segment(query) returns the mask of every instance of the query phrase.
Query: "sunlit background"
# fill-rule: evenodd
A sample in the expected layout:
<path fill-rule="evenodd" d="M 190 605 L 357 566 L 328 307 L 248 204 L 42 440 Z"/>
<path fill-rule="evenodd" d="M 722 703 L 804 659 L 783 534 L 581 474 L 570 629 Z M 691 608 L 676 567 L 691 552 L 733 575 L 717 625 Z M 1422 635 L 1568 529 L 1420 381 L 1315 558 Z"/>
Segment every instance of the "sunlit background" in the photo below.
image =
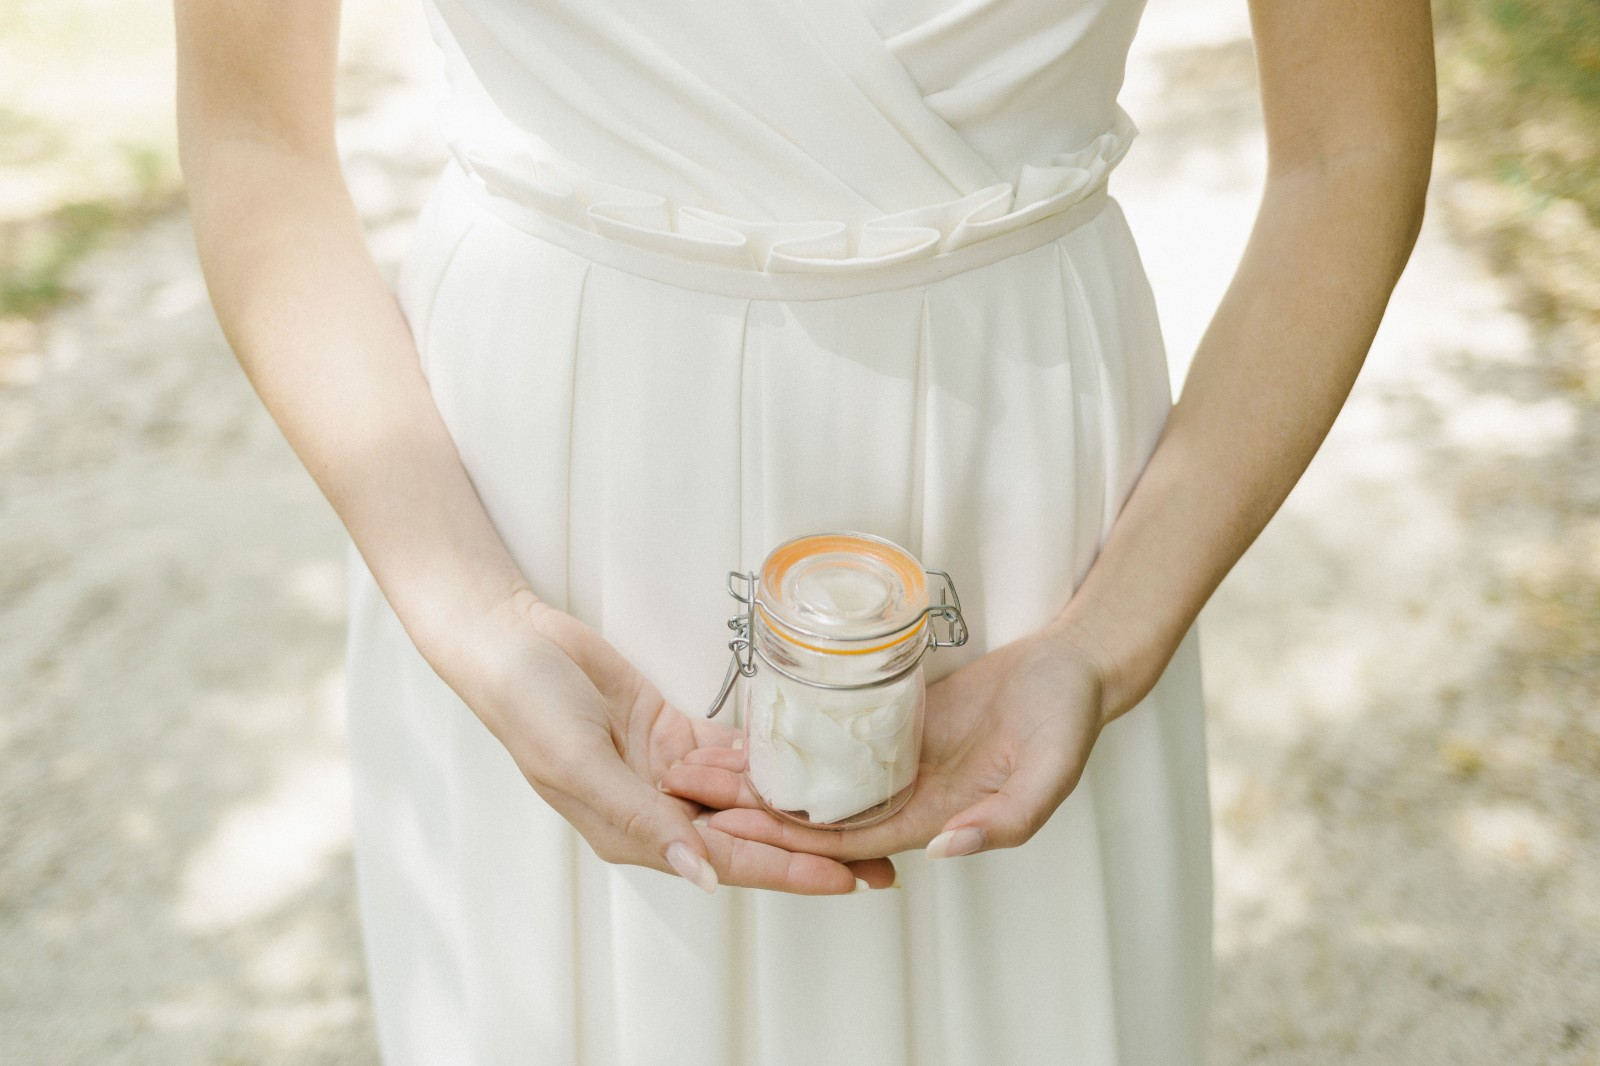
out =
<path fill-rule="evenodd" d="M 1600 9 L 1593 0 L 1440 0 L 1441 137 L 1426 227 L 1350 405 L 1289 502 L 1207 608 L 1204 630 L 1216 853 L 1217 1064 L 1598 1064 L 1600 1051 Z M 223 345 L 196 265 L 174 150 L 171 10 L 152 0 L 0 1 L 0 1064 L 376 1063 L 354 907 L 342 721 L 343 578 L 340 529 Z M 1111 183 L 1139 236 L 1167 331 L 1175 384 L 1239 256 L 1261 187 L 1264 156 L 1244 0 L 1151 0 L 1122 99 L 1143 133 Z M 438 75 L 416 0 L 347 0 L 341 111 L 347 174 L 384 268 L 390 271 L 444 151 L 433 124 Z"/>

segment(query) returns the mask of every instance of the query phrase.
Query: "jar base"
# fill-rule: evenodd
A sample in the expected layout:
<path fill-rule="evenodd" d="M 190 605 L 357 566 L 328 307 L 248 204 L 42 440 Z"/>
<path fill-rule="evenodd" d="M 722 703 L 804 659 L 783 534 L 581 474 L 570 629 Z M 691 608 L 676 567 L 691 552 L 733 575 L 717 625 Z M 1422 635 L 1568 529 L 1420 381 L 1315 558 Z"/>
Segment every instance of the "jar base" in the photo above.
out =
<path fill-rule="evenodd" d="M 803 827 L 822 830 L 840 831 L 864 828 L 888 819 L 906 805 L 915 789 L 916 784 L 914 780 L 886 799 L 843 819 L 834 822 L 818 823 L 808 818 L 803 811 L 785 810 L 770 804 L 750 779 L 747 768 L 744 775 L 747 783 L 763 809 L 783 821 Z"/>

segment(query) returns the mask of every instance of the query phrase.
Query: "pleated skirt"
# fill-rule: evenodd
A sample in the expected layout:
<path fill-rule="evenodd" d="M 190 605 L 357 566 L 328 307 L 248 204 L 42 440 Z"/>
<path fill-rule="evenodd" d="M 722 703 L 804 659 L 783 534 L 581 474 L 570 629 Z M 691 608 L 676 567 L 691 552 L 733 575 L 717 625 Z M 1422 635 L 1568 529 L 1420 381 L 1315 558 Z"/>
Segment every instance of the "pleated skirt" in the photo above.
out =
<path fill-rule="evenodd" d="M 687 714 L 704 714 L 728 667 L 729 570 L 757 570 L 770 547 L 800 533 L 842 528 L 884 535 L 954 578 L 970 630 L 967 645 L 928 652 L 928 682 L 1050 621 L 1082 579 L 1159 436 L 1172 396 L 1155 307 L 1131 233 L 1115 199 L 998 257 L 992 253 L 750 295 L 730 271 L 671 271 L 629 246 L 520 225 L 493 209 L 452 162 L 424 207 L 395 285 L 430 388 L 487 511 L 539 597 L 595 627 Z M 354 856 L 364 951 L 380 1049 L 386 1066 L 1135 1066 L 1180 1066 L 1203 1062 L 1211 989 L 1211 851 L 1198 637 L 1191 631 L 1151 695 L 1103 731 L 1078 787 L 1025 846 L 947 860 L 897 853 L 901 888 L 821 898 L 723 885 L 713 896 L 656 869 L 607 863 L 526 783 L 513 759 L 417 653 L 353 546 L 349 546 L 348 751 L 354 786 Z"/>

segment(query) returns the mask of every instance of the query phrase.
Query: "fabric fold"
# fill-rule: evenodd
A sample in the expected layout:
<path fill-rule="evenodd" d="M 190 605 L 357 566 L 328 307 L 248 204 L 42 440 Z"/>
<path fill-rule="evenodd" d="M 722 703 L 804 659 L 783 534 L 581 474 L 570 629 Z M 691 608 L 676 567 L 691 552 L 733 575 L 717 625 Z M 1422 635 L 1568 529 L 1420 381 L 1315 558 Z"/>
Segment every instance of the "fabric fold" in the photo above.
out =
<path fill-rule="evenodd" d="M 579 228 L 661 253 L 740 269 L 774 273 L 822 272 L 872 268 L 940 254 L 1025 226 L 1077 204 L 1102 187 L 1138 132 L 1131 118 L 1119 108 L 1113 126 L 1084 146 L 1023 165 L 1015 180 L 996 183 L 952 199 L 873 217 L 856 227 L 839 219 L 780 221 L 733 216 L 694 205 L 678 205 L 665 196 L 579 172 L 551 158 L 540 158 L 528 142 L 516 142 L 491 151 L 452 141 L 457 160 L 493 194 L 549 214 Z"/>

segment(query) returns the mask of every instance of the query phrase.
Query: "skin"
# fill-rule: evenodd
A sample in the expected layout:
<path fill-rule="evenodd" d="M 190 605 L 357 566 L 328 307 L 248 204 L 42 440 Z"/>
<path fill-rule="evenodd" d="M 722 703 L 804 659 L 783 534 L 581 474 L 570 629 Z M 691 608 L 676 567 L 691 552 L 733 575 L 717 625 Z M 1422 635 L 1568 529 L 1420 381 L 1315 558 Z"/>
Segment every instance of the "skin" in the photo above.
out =
<path fill-rule="evenodd" d="M 337 513 L 418 651 L 510 752 L 532 787 L 577 829 L 600 858 L 694 877 L 693 856 L 712 868 L 696 881 L 709 891 L 719 883 L 811 894 L 850 893 L 859 879 L 885 886 L 894 876 L 887 858 L 869 857 L 849 863 L 747 840 L 690 823 L 702 806 L 661 792 L 657 784 L 670 763 L 703 745 L 730 742 L 731 727 L 680 711 L 593 629 L 536 597 L 486 515 L 428 390 L 408 324 L 372 258 L 340 168 L 334 141 L 337 0 L 176 0 L 179 144 L 201 265 L 220 324 L 249 379 L 285 436 Z M 672 842 L 684 844 L 692 861 L 679 871 L 666 857 Z"/>
<path fill-rule="evenodd" d="M 1421 224 L 1435 120 L 1431 25 L 1424 0 L 1255 0 L 1252 9 L 1270 149 L 1267 187 L 1243 261 L 1197 353 L 1157 449 L 1083 584 L 1047 627 L 980 656 L 929 687 L 924 758 L 917 795 L 896 817 L 869 829 L 833 833 L 779 824 L 741 793 L 733 728 L 678 709 L 592 628 L 537 598 L 488 519 L 427 389 L 406 320 L 370 255 L 334 146 L 334 77 L 338 28 L 337 0 L 176 0 L 179 143 L 202 267 L 220 323 L 252 385 L 331 504 L 419 652 L 511 754 L 532 788 L 572 823 L 601 859 L 697 877 L 666 858 L 675 841 L 715 871 L 698 881 L 821 895 L 892 882 L 892 853 L 927 846 L 938 856 L 951 829 L 978 829 L 981 850 L 1024 844 L 1075 787 L 1100 731 L 1147 695 L 1212 591 L 1288 495 L 1343 405 Z"/>
<path fill-rule="evenodd" d="M 927 847 L 929 858 L 1018 846 L 1030 839 L 1075 788 L 1100 731 L 1148 695 L 1210 595 L 1279 507 L 1310 461 L 1348 396 L 1422 223 L 1437 113 L 1431 21 L 1427 0 L 1252 0 L 1251 13 L 1270 160 L 1263 198 L 1242 261 L 1201 343 L 1156 449 L 1088 575 L 1058 616 L 1043 629 L 988 652 L 930 685 L 918 789 L 902 811 L 873 827 L 844 831 L 806 829 L 767 815 L 740 779 L 744 752 L 724 745 L 704 745 L 666 775 L 665 786 L 716 809 L 708 825 L 748 839 L 844 859 Z"/>

